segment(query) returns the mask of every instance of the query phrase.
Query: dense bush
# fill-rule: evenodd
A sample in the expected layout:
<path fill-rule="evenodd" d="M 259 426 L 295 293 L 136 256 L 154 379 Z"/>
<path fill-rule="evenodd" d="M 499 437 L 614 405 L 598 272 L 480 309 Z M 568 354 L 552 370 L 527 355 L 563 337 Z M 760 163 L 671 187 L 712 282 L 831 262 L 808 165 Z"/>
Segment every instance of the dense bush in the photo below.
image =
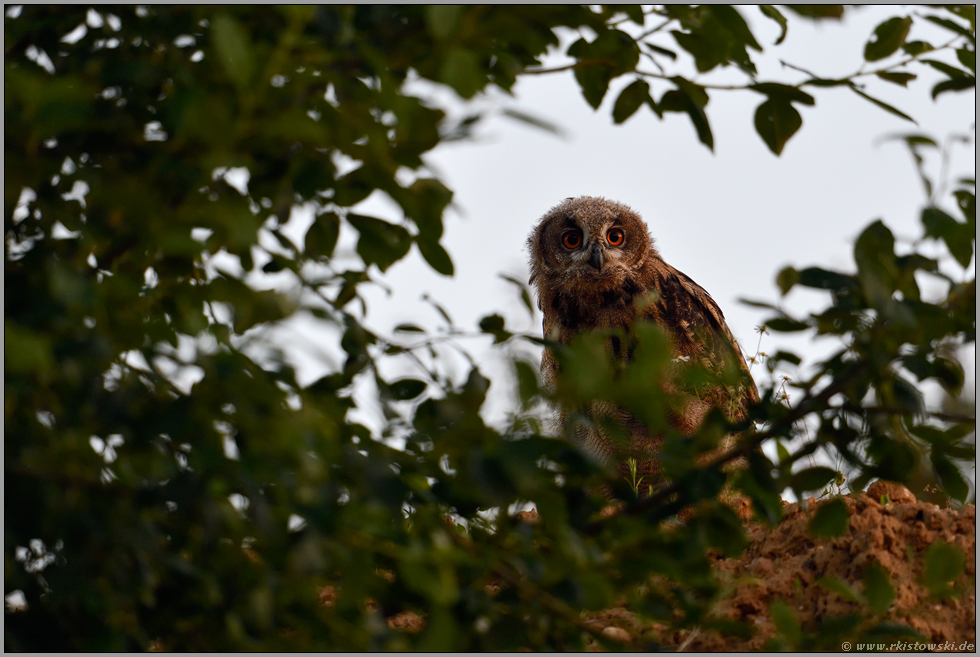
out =
<path fill-rule="evenodd" d="M 6 650 L 143 650 L 156 641 L 172 650 L 580 649 L 593 630 L 580 615 L 625 598 L 643 618 L 742 632 L 707 613 L 718 590 L 706 552 L 736 553 L 745 541 L 739 518 L 715 498 L 726 482 L 749 497 L 760 519 L 778 521 L 783 491 L 821 491 L 839 475 L 829 467 L 800 468 L 802 458 L 821 451 L 843 462 L 853 489 L 876 477 L 937 485 L 956 503 L 972 496 L 961 469 L 975 460 L 973 408 L 955 406 L 964 384 L 956 349 L 975 342 L 975 182 L 961 179 L 949 199 L 932 196 L 922 211 L 923 238 L 942 241 L 963 273 L 959 278 L 897 241 L 882 222 L 872 223 L 855 242 L 853 272 L 786 268 L 777 278 L 783 293 L 798 285 L 828 291 L 825 310 L 791 318 L 773 305 L 768 330 L 840 335 L 842 348 L 819 365 L 790 406 L 772 385 L 744 424 L 741 447 L 695 467 L 730 427 L 719 412 L 694 439 L 668 434 L 664 458 L 673 484 L 608 518 L 590 491 L 603 482 L 624 488 L 559 437 L 548 437 L 536 418 L 542 398 L 534 367 L 516 361 L 522 407 L 506 431 L 488 427 L 478 414 L 490 383 L 475 366 L 461 384 L 419 367 L 419 378 L 384 381 L 377 363 L 406 354 L 405 341 L 367 331 L 354 311 L 361 286 L 416 248 L 433 270 L 451 275 L 452 259 L 439 242 L 452 190 L 419 172 L 425 155 L 445 139 L 466 137 L 471 120 L 452 126 L 438 106 L 405 90 L 414 77 L 444 83 L 465 99 L 534 71 L 563 28 L 586 28 L 566 50 L 586 102 L 598 108 L 614 77 L 633 76 L 611 109 L 617 124 L 641 110 L 686 113 L 704 145 L 714 144 L 705 106 L 714 90 L 671 71 L 689 57 L 701 73 L 732 64 L 746 74 L 745 84 L 729 92 L 761 94 L 754 128 L 776 155 L 803 124 L 795 105 L 813 105 L 822 87 L 845 86 L 891 113 L 903 112 L 869 96 L 860 79 L 869 75 L 903 86 L 924 66 L 943 73 L 932 97 L 975 88 L 975 14 L 972 5 L 916 13 L 947 31 L 947 44 L 908 40 L 912 16 L 882 22 L 864 52 L 871 69 L 837 80 L 791 72 L 796 82 L 756 80 L 752 51 L 762 50 L 738 11 L 726 6 L 645 8 L 392 6 L 99 8 L 29 6 L 8 9 L 5 21 L 5 593 L 22 592 L 27 607 L 6 616 Z M 646 374 L 664 361 L 663 337 L 650 329 L 626 372 L 605 369 L 587 340 L 561 353 L 570 374 L 560 388 L 566 400 L 604 395 L 623 404 L 657 408 L 661 392 Z M 258 360 L 248 348 L 249 331 L 303 311 L 333 323 L 343 332 L 344 365 L 303 388 L 281 353 Z M 391 434 L 405 439 L 396 450 L 350 419 L 353 384 L 372 378 Z M 790 39 L 794 21 L 838 19 L 840 6 L 762 7 Z M 256 289 L 245 280 L 254 271 L 286 272 L 303 287 L 300 297 Z M 363 266 L 345 270 L 332 258 L 342 223 L 356 229 Z M 280 232 L 294 205 L 315 202 L 317 219 L 299 245 Z M 361 216 L 353 208 L 378 189 L 403 209 L 405 219 Z M 408 609 L 424 616 L 427 627 L 417 634 L 392 631 L 384 618 Z M 919 383 L 938 380 L 951 400 L 943 410 L 925 405 Z M 498 341 L 520 340 L 492 313 L 480 326 Z M 942 299 L 922 298 L 918 285 L 924 275 L 946 283 Z M 812 531 L 839 532 L 840 514 L 829 504 Z M 525 523 L 513 511 L 533 500 L 543 522 Z M 919 134 L 905 139 L 914 152 L 939 146 Z M 776 462 L 753 449 L 764 441 L 779 442 Z M 234 167 L 248 168 L 247 189 L 225 175 Z M 650 77 L 672 84 L 660 98 L 650 96 Z M 217 269 L 211 259 L 224 252 L 241 267 Z M 781 351 L 767 360 L 771 368 L 800 358 Z M 727 474 L 724 464 L 747 454 L 747 468 Z M 337 173 L 341 153 L 358 163 L 350 173 Z M 321 606 L 317 592 L 330 585 L 336 598 Z M 671 519 L 685 506 L 694 506 L 687 523 Z"/>

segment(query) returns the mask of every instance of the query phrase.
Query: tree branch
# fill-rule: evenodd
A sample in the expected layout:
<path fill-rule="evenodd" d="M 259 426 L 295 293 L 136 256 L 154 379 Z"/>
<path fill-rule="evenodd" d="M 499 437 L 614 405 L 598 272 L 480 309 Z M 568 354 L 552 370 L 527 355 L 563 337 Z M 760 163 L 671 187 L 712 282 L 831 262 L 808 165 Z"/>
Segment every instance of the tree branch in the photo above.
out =
<path fill-rule="evenodd" d="M 763 432 L 755 434 L 743 441 L 736 447 L 722 454 L 698 469 L 703 470 L 718 468 L 729 462 L 750 454 L 767 439 L 780 435 L 781 431 L 825 404 L 830 398 L 844 390 L 850 382 L 865 370 L 867 366 L 862 364 L 856 366 L 843 378 L 829 385 L 818 394 L 804 399 L 778 424 Z M 666 501 L 681 490 L 679 482 L 665 486 L 652 495 L 637 501 L 623 508 L 618 515 L 643 515 Z M 583 530 L 584 534 L 592 536 L 600 532 L 609 518 L 602 518 L 587 525 Z"/>

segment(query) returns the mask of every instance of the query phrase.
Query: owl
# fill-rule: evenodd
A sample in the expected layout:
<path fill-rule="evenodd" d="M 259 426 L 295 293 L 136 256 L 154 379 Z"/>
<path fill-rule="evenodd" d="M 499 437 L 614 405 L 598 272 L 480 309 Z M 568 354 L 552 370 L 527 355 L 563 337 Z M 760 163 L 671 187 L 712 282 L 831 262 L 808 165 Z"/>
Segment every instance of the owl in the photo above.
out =
<path fill-rule="evenodd" d="M 565 200 L 545 214 L 529 236 L 530 284 L 534 286 L 542 313 L 544 338 L 566 345 L 580 332 L 593 329 L 614 328 L 606 344 L 612 360 L 627 361 L 631 358 L 630 335 L 637 319 L 652 321 L 666 332 L 673 352 L 671 370 L 676 374 L 688 363 L 699 363 L 711 372 L 740 371 L 742 382 L 737 384 L 710 384 L 682 391 L 681 378 L 667 374 L 660 383 L 662 389 L 683 401 L 668 409 L 667 418 L 671 426 L 688 436 L 696 432 L 705 415 L 714 407 L 722 408 L 732 420 L 744 418 L 747 406 L 758 400 L 758 393 L 740 350 L 717 304 L 703 288 L 661 258 L 641 217 L 625 205 L 602 198 L 584 196 Z M 606 400 L 596 400 L 584 409 L 557 408 L 555 420 L 565 435 L 599 461 L 615 468 L 627 479 L 642 477 L 643 487 L 654 491 L 665 483 L 658 455 L 664 440 L 627 412 Z M 559 365 L 551 349 L 545 349 L 540 369 L 545 386 L 553 389 Z M 636 472 L 628 470 L 632 459 Z M 620 429 L 610 432 L 610 423 Z M 626 335 L 626 344 L 617 336 Z"/>

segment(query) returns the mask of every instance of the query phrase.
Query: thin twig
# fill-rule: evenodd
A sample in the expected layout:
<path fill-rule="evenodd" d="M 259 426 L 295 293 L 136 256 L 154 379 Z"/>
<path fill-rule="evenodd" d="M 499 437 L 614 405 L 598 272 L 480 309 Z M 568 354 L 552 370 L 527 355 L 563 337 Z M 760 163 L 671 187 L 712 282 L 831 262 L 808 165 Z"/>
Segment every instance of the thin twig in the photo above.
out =
<path fill-rule="evenodd" d="M 965 423 L 976 423 L 976 417 L 968 415 L 954 414 L 933 411 L 911 412 L 907 409 L 895 407 L 878 406 L 872 407 L 863 407 L 853 410 L 867 413 L 876 414 L 899 415 L 914 415 L 919 414 L 924 415 L 948 422 Z"/>
<path fill-rule="evenodd" d="M 875 75 L 893 70 L 904 66 L 919 59 L 923 55 L 933 53 L 937 53 L 950 47 L 961 37 L 955 37 L 946 43 L 933 50 L 910 56 L 896 63 L 883 68 L 865 71 L 861 67 L 856 72 L 849 75 L 833 78 L 828 78 L 816 74 L 810 71 L 782 60 L 779 61 L 781 65 L 805 74 L 809 76 L 813 79 L 825 79 L 848 80 Z"/>
<path fill-rule="evenodd" d="M 581 614 L 539 587 L 518 572 L 512 567 L 504 563 L 496 563 L 492 569 L 492 574 L 497 576 L 515 588 L 522 596 L 538 601 L 551 612 L 605 643 L 609 643 L 609 638 L 603 635 L 600 629 L 583 619 Z M 456 545 L 475 555 L 476 547 L 472 542 L 460 536 L 454 532 L 450 532 L 451 538 Z"/>
<path fill-rule="evenodd" d="M 538 601 L 551 612 L 561 617 L 570 623 L 605 643 L 609 642 L 609 638 L 602 634 L 601 630 L 582 618 L 580 614 L 560 600 L 535 585 L 527 579 L 504 564 L 499 564 L 493 569 L 494 573 L 516 588 L 522 595 Z"/>
<path fill-rule="evenodd" d="M 640 34 L 639 36 L 635 37 L 635 40 L 638 41 L 651 35 L 659 31 L 671 23 L 674 19 L 668 19 L 668 20 L 655 27 Z"/>
<path fill-rule="evenodd" d="M 676 652 L 685 652 L 688 647 L 693 640 L 700 634 L 700 626 L 696 626 L 691 632 L 691 633 L 677 649 Z"/>
<path fill-rule="evenodd" d="M 561 72 L 578 68 L 580 68 L 586 63 L 582 60 L 565 66 L 548 69 L 529 69 L 524 71 L 523 74 L 536 75 L 540 75 Z"/>

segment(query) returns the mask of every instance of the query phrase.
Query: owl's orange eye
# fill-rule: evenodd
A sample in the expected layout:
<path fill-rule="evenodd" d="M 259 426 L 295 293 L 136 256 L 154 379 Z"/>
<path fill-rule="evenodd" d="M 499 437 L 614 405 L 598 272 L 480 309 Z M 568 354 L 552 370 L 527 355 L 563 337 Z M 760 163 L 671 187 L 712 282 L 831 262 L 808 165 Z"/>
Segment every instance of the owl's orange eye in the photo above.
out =
<path fill-rule="evenodd" d="M 611 228 L 607 233 L 607 239 L 608 243 L 612 246 L 619 246 L 623 244 L 624 240 L 624 233 L 621 229 L 617 228 Z"/>
<path fill-rule="evenodd" d="M 565 247 L 571 249 L 578 248 L 582 243 L 582 237 L 580 232 L 576 230 L 572 230 L 565 233 L 562 238 L 562 242 Z"/>

